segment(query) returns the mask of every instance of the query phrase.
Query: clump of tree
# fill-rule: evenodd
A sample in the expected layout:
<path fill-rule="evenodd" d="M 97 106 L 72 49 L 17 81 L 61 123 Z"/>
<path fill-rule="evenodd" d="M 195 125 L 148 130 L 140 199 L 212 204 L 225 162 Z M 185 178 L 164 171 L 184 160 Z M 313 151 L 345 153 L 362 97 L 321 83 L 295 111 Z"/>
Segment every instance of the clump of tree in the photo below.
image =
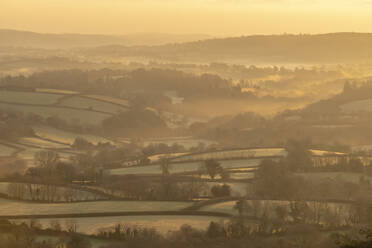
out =
<path fill-rule="evenodd" d="M 211 188 L 211 194 L 215 197 L 227 197 L 231 195 L 231 189 L 230 185 L 226 184 L 222 184 L 224 185 L 216 185 Z"/>

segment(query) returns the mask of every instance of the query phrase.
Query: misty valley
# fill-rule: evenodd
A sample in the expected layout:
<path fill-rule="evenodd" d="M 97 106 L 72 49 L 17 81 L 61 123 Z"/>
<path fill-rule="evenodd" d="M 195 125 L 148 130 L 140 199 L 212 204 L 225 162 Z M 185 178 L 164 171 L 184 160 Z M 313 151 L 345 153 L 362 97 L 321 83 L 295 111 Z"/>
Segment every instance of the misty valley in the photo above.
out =
<path fill-rule="evenodd" d="M 372 34 L 356 33 L 257 35 L 237 37 L 216 37 L 205 35 L 137 35 L 129 36 L 37 33 L 2 29 L 0 33 L 0 247 L 19 248 L 139 248 L 154 247 L 223 248 L 228 247 L 333 248 L 372 247 L 372 60 Z"/>

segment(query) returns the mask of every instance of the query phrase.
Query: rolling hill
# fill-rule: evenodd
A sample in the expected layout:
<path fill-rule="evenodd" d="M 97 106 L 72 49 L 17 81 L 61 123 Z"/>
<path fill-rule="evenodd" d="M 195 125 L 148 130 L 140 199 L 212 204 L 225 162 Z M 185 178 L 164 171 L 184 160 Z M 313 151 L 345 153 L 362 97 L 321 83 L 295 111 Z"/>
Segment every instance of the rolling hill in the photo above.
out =
<path fill-rule="evenodd" d="M 77 47 L 102 46 L 115 44 L 128 46 L 139 45 L 158 45 L 170 43 L 186 42 L 210 38 L 210 36 L 201 34 L 180 35 L 172 34 L 150 33 L 145 33 L 131 34 L 119 36 L 109 35 L 79 34 L 49 34 L 4 29 L 0 29 L 0 46 L 29 47 L 51 49 L 67 49 Z"/>
<path fill-rule="evenodd" d="M 372 34 L 366 33 L 329 33 L 331 34 L 307 35 L 259 35 L 217 39 L 213 39 L 177 44 L 171 44 L 159 46 L 147 47 L 102 46 L 83 50 L 82 52 L 88 55 L 111 56 L 145 57 L 170 60 L 199 61 L 225 61 L 257 63 L 330 63 L 363 62 L 371 60 L 372 48 L 370 45 L 372 41 Z"/>

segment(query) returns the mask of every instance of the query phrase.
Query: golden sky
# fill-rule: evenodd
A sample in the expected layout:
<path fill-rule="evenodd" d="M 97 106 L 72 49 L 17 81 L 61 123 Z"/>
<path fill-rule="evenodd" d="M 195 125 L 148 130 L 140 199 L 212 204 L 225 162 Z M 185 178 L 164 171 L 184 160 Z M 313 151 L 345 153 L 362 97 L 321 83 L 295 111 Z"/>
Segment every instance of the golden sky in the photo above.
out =
<path fill-rule="evenodd" d="M 361 32 L 372 32 L 372 0 L 235 0 L 0 0 L 0 28 L 56 33 L 88 33 L 121 34 L 151 32 L 156 33 L 176 33 L 180 34 L 199 33 L 214 35 L 229 35 L 295 33 L 319 33 L 348 31 Z"/>

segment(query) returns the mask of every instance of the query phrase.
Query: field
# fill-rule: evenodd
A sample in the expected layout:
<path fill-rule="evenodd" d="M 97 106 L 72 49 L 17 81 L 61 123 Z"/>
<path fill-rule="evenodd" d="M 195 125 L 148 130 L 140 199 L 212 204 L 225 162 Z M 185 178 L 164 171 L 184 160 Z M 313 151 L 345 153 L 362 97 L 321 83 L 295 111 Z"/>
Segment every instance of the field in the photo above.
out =
<path fill-rule="evenodd" d="M 63 144 L 56 143 L 38 138 L 34 137 L 22 137 L 24 138 L 20 138 L 19 141 L 20 143 L 26 146 L 36 147 L 44 149 L 66 149 L 71 148 L 67 145 L 63 145 Z"/>
<path fill-rule="evenodd" d="M 179 229 L 184 223 L 198 229 L 206 229 L 211 221 L 217 221 L 215 222 L 225 221 L 225 218 L 217 217 L 195 216 L 125 216 L 121 217 L 119 216 L 117 217 L 110 217 L 88 218 L 59 219 L 57 219 L 63 227 L 65 223 L 72 220 L 78 224 L 78 231 L 87 234 L 94 234 L 103 229 L 107 229 L 111 230 L 116 224 L 120 224 L 141 227 L 154 228 L 162 234 L 166 234 L 170 231 L 174 231 Z M 50 222 L 54 219 L 39 219 L 38 222 L 45 228 L 50 227 Z M 22 222 L 22 220 L 18 220 L 15 222 Z"/>
<path fill-rule="evenodd" d="M 296 173 L 296 175 L 298 175 L 302 176 L 307 179 L 315 181 L 320 181 L 325 179 L 336 180 L 341 180 L 350 182 L 355 183 L 359 183 L 360 178 L 363 177 L 372 181 L 372 177 L 364 174 L 362 173 L 342 172 L 316 172 L 314 173 Z"/>
<path fill-rule="evenodd" d="M 91 99 L 79 96 L 73 96 L 63 100 L 59 105 L 62 106 L 85 109 L 90 110 L 99 111 L 114 114 L 121 112 L 127 111 L 127 108 L 123 107 L 119 105 L 106 102 L 93 99 Z"/>
<path fill-rule="evenodd" d="M 336 152 L 332 152 L 320 150 L 316 150 L 313 149 L 309 151 L 313 154 L 311 155 L 318 156 L 333 155 L 345 155 L 344 153 Z"/>
<path fill-rule="evenodd" d="M 11 147 L 1 144 L 0 145 L 0 157 L 12 156 L 17 150 Z"/>
<path fill-rule="evenodd" d="M 35 131 L 36 135 L 42 138 L 55 141 L 61 143 L 63 143 L 71 145 L 73 144 L 76 138 L 80 137 L 96 145 L 100 142 L 102 143 L 106 143 L 108 142 L 113 144 L 113 142 L 105 138 L 93 135 L 85 134 L 79 134 L 61 130 L 54 128 L 46 126 L 34 126 L 33 129 Z"/>
<path fill-rule="evenodd" d="M 51 94 L 43 93 L 32 92 L 10 91 L 6 91 L 0 90 L 0 100 L 3 102 L 15 103 L 24 104 L 33 104 L 50 105 L 55 104 L 59 98 L 60 98 L 64 95 Z"/>
<path fill-rule="evenodd" d="M 64 196 L 65 194 L 69 194 L 70 198 L 74 200 L 75 201 L 84 201 L 99 200 L 104 199 L 103 197 L 92 193 L 87 191 L 77 190 L 75 189 L 71 190 L 70 188 L 62 187 L 57 187 L 55 193 L 57 195 Z M 9 187 L 10 183 L 6 182 L 0 182 L 0 193 L 7 195 L 10 197 L 12 197 L 9 193 Z M 24 200 L 32 200 L 32 199 L 28 191 L 26 189 L 24 197 Z M 63 201 L 63 199 L 59 199 L 55 198 L 55 201 Z M 34 189 L 37 186 L 33 185 Z"/>
<path fill-rule="evenodd" d="M 114 104 L 120 105 L 126 107 L 130 106 L 129 105 L 129 101 L 124 99 L 109 97 L 110 96 L 96 95 L 84 95 L 84 97 L 87 97 L 93 99 L 100 100 L 106 102 L 108 102 Z"/>
<path fill-rule="evenodd" d="M 199 144 L 203 144 L 207 146 L 214 144 L 216 143 L 213 141 L 201 139 L 195 139 L 191 137 L 171 137 L 173 138 L 153 139 L 149 139 L 144 141 L 144 146 L 147 146 L 151 144 L 161 144 L 161 143 L 171 146 L 175 144 L 181 145 L 185 147 L 187 149 L 189 149 L 193 147 L 197 147 Z"/>
<path fill-rule="evenodd" d="M 162 159 L 165 158 L 171 159 L 172 158 L 185 155 L 189 153 L 173 153 L 171 154 L 158 154 L 150 156 L 148 158 L 151 162 L 152 163 L 157 162 Z"/>
<path fill-rule="evenodd" d="M 3 103 L 0 103 L 0 109 L 21 112 L 25 114 L 36 114 L 41 116 L 45 118 L 56 116 L 68 122 L 88 124 L 93 125 L 99 125 L 102 121 L 110 116 L 109 114 L 94 112 L 86 110 L 81 110 L 64 108 L 56 107 L 23 105 L 15 105 Z"/>
<path fill-rule="evenodd" d="M 367 112 L 371 112 L 372 110 L 372 99 L 368 99 L 366 100 L 354 101 L 340 106 L 343 112 L 349 113 L 358 112 L 363 112 L 361 111 Z"/>
<path fill-rule="evenodd" d="M 263 148 L 261 149 L 251 149 L 237 150 L 223 151 L 219 151 L 197 154 L 193 154 L 174 159 L 173 161 L 181 162 L 182 161 L 197 161 L 211 159 L 218 159 L 216 160 L 225 159 L 244 158 L 267 157 L 271 157 L 278 156 L 283 157 L 287 154 L 284 148 Z"/>
<path fill-rule="evenodd" d="M 248 206 L 249 204 L 247 215 L 250 216 L 254 216 L 255 210 L 258 215 L 263 214 L 263 211 L 266 211 L 266 214 L 270 214 L 272 217 L 275 216 L 275 208 L 279 206 L 283 206 L 288 208 L 290 211 L 290 202 L 286 201 L 270 200 L 247 200 Z M 229 201 L 206 206 L 199 209 L 202 211 L 208 211 L 224 213 L 235 215 L 239 214 L 237 210 L 233 208 L 235 207 L 236 201 Z M 345 215 L 349 207 L 349 204 L 339 203 L 316 203 L 314 206 L 314 202 L 308 202 L 309 208 L 319 207 L 319 204 L 323 204 L 323 207 L 327 208 L 330 210 L 342 211 L 341 213 Z"/>
<path fill-rule="evenodd" d="M 116 212 L 125 211 L 129 212 L 142 211 L 174 211 L 183 209 L 193 204 L 189 202 L 168 202 L 164 201 L 160 202 L 142 201 L 106 201 L 90 202 L 68 203 L 57 203 L 51 204 L 22 202 L 0 199 L 0 215 L 6 216 L 7 215 L 27 215 L 50 214 L 50 215 L 57 214 L 68 214 L 91 213 Z"/>
<path fill-rule="evenodd" d="M 159 165 L 150 165 L 148 166 L 138 166 L 116 169 L 108 170 L 107 172 L 112 175 L 116 175 L 139 174 L 160 174 L 161 170 Z M 228 160 L 220 161 L 221 166 L 226 169 L 235 168 L 244 168 L 255 167 L 259 165 L 261 161 L 260 159 L 250 159 L 248 160 Z M 196 172 L 203 164 L 202 162 L 189 162 L 187 163 L 175 163 L 171 165 L 170 173 Z"/>
<path fill-rule="evenodd" d="M 40 88 L 36 88 L 35 90 L 36 92 L 47 93 L 57 94 L 68 95 L 74 95 L 79 93 L 75 91 L 66 90 L 56 89 Z"/>

